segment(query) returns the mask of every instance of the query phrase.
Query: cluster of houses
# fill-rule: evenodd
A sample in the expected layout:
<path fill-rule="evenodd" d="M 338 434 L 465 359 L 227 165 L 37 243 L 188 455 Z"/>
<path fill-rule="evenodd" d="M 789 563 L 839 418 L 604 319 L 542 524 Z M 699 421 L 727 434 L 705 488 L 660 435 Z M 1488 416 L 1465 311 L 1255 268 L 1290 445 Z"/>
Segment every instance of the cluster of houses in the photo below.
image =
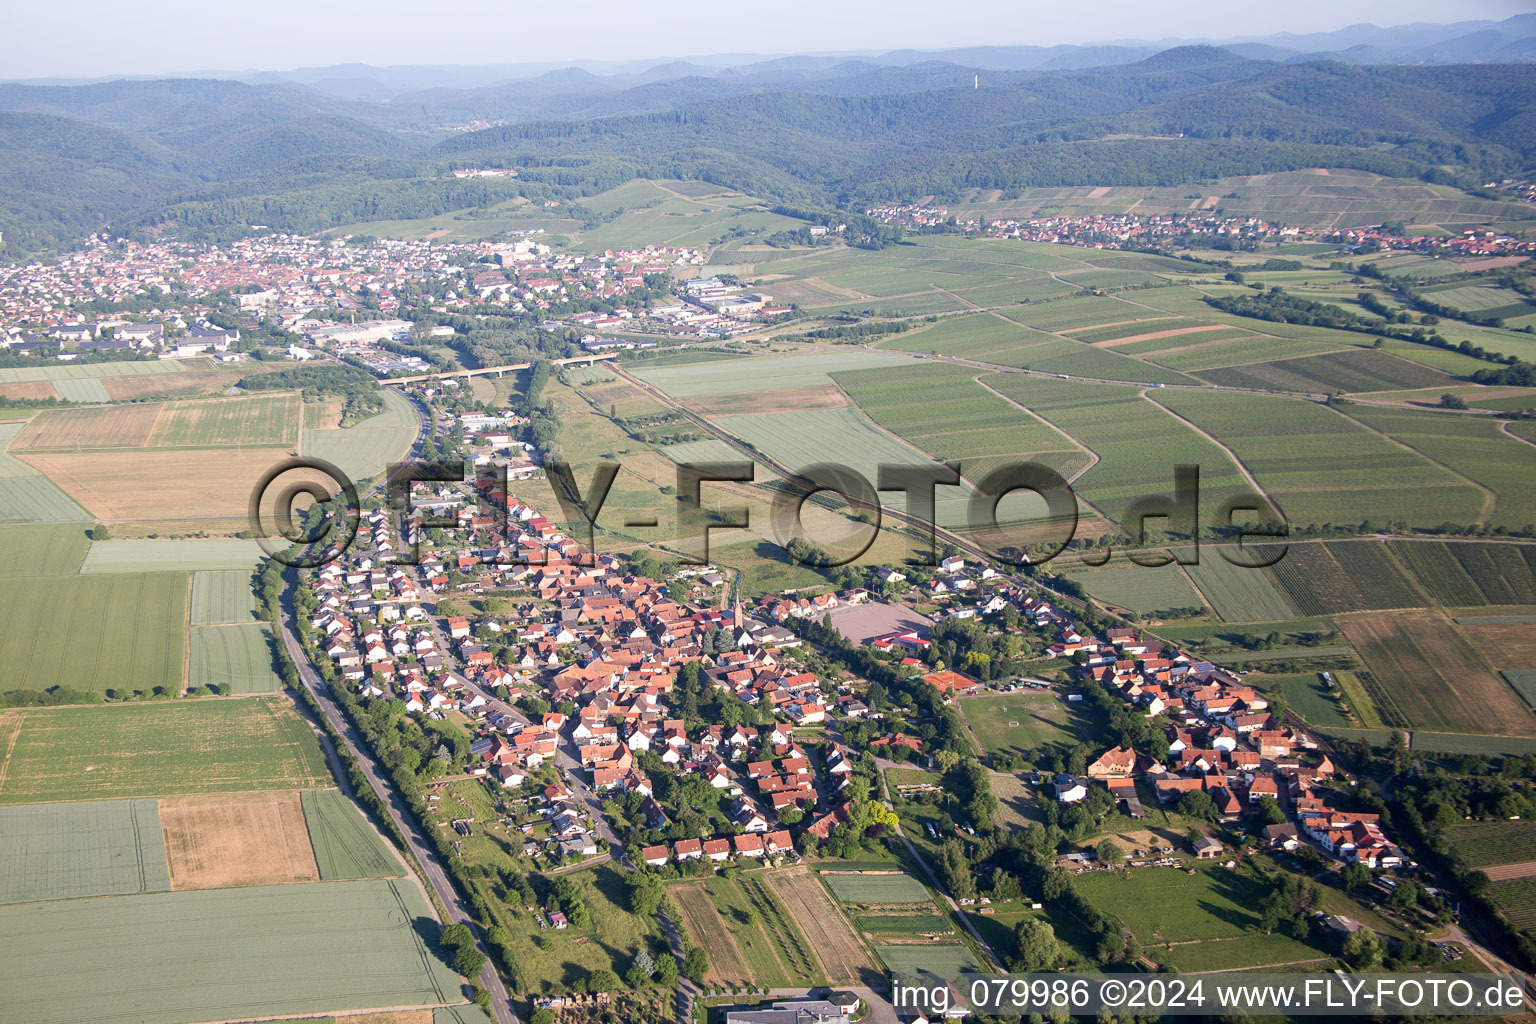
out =
<path fill-rule="evenodd" d="M 957 229 L 996 237 L 1106 249 L 1174 244 L 1200 247 L 1214 238 L 1260 242 L 1316 241 L 1352 248 L 1368 244 L 1375 248 L 1401 250 L 1447 256 L 1502 256 L 1536 252 L 1536 241 L 1482 229 L 1468 229 L 1457 235 L 1410 235 L 1389 233 L 1379 226 L 1332 229 L 1280 224 L 1252 215 L 1225 215 L 1216 209 L 1217 197 L 1207 197 L 1201 206 L 1186 213 L 1062 215 L 1027 218 L 985 218 L 951 214 L 946 208 L 917 204 L 887 205 L 867 210 L 868 215 L 883 222 L 918 228 L 941 227 L 952 222 Z"/>
<path fill-rule="evenodd" d="M 634 320 L 653 324 L 638 301 L 623 309 L 649 276 L 705 262 L 700 250 L 650 245 L 585 255 L 554 251 L 532 239 L 492 242 L 321 239 L 267 232 L 227 243 L 132 242 L 95 236 L 54 262 L 23 264 L 0 276 L 0 345 L 16 352 L 65 358 L 112 350 L 152 351 L 165 358 L 199 356 L 234 359 L 241 332 L 207 323 L 215 293 L 231 293 L 242 324 L 265 324 L 306 335 L 308 345 L 290 345 L 289 358 L 308 359 L 325 349 L 352 358 L 384 377 L 428 370 L 416 356 L 389 351 L 373 343 L 403 337 L 410 321 L 392 318 L 409 312 L 468 313 L 485 304 L 508 305 L 516 311 L 540 311 L 557 304 L 591 309 L 571 322 L 595 330 L 610 330 Z M 110 308 L 115 302 L 134 312 L 93 320 L 74 307 Z M 310 314 L 321 308 L 352 313 L 353 322 L 316 319 Z"/>
<path fill-rule="evenodd" d="M 1326 783 L 1336 772 L 1328 756 L 1312 757 L 1317 742 L 1271 713 L 1269 700 L 1229 671 L 1142 638 L 1131 628 L 1110 629 L 1103 641 L 1062 624 L 1057 646 L 1081 659 L 1081 676 L 1107 689 L 1147 715 L 1161 715 L 1170 725 L 1166 764 L 1121 746 L 1105 752 L 1085 768 L 1089 780 L 1102 780 L 1127 814 L 1142 815 L 1135 780 L 1149 782 L 1161 803 L 1175 803 L 1190 791 L 1208 793 L 1220 818 L 1234 821 L 1253 811 L 1266 796 L 1274 800 L 1291 821 L 1266 828 L 1264 836 L 1274 846 L 1293 847 L 1304 837 L 1338 858 L 1382 869 L 1402 863 L 1401 851 L 1382 833 L 1376 815 L 1341 812 L 1328 806 Z M 1060 776 L 1054 786 L 1058 799 L 1069 803 L 1087 796 L 1084 782 Z"/>
<path fill-rule="evenodd" d="M 461 527 L 458 546 L 423 554 L 413 567 L 396 559 L 400 546 L 384 510 L 367 513 L 351 550 L 309 577 L 317 605 L 310 622 L 318 651 L 333 660 L 341 677 L 370 699 L 402 700 L 407 710 L 431 715 L 456 710 L 476 716 L 481 725 L 470 747 L 472 772 L 508 788 L 523 786 L 567 744 L 594 794 L 640 794 L 649 825 L 662 828 L 668 821 L 636 756 L 647 752 L 680 774 L 699 775 L 730 800 L 732 825 L 747 834 L 761 834 L 789 806 L 814 813 L 825 791 L 834 798 L 847 784 L 853 762 L 836 749 L 828 759 L 826 790 L 819 789 L 810 759 L 793 737 L 793 726 L 825 720 L 828 700 L 814 674 L 796 670 L 785 656 L 800 640 L 782 626 L 746 617 L 740 607 L 696 607 L 674 600 L 657 580 L 622 574 L 612 556 L 588 556 L 537 511 L 508 494 L 491 495 L 508 506 L 506 518 L 489 516 L 460 489 L 441 488 L 417 496 L 404 525 L 408 542 L 421 538 L 423 516 L 447 517 Z M 689 732 L 669 706 L 677 669 L 698 662 L 708 678 L 752 707 L 771 711 L 773 724 L 765 727 L 710 725 Z M 529 595 L 503 613 L 435 619 L 421 603 L 450 589 L 450 571 L 460 574 L 456 594 L 512 590 Z M 569 793 L 544 792 L 555 838 L 574 851 L 593 845 L 585 814 Z M 541 696 L 575 711 L 532 720 L 493 700 L 495 694 Z M 481 436 L 501 429 L 496 417 L 475 417 L 461 425 Z"/>

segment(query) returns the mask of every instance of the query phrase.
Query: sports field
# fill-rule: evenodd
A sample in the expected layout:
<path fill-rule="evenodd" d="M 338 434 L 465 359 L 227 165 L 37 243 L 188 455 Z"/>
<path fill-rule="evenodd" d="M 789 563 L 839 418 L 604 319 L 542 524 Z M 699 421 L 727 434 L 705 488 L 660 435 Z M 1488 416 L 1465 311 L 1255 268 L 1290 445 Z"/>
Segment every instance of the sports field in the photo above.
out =
<path fill-rule="evenodd" d="M 192 626 L 244 623 L 257 621 L 258 613 L 252 573 L 241 571 L 196 571 L 192 577 L 191 608 L 191 622 Z"/>
<path fill-rule="evenodd" d="M 924 886 L 905 873 L 883 874 L 860 874 L 823 871 L 821 877 L 838 900 L 844 904 L 871 905 L 929 903 L 931 898 Z"/>
<path fill-rule="evenodd" d="M 282 681 L 274 668 L 271 635 L 265 623 L 195 626 L 190 629 L 190 657 L 188 687 L 217 686 L 220 694 L 270 693 L 282 689 Z"/>
<path fill-rule="evenodd" d="M 1049 692 L 1021 692 L 1017 693 L 961 699 L 958 703 L 966 720 L 986 753 L 1030 757 L 1048 747 L 1064 749 L 1088 738 L 1090 724 L 1082 711 L 1066 702 L 1057 694 Z"/>
<path fill-rule="evenodd" d="M 266 554 L 255 540 L 225 539 L 187 539 L 170 541 L 146 540 L 112 540 L 93 543 L 79 571 L 84 574 L 159 572 L 174 570 L 222 570 L 253 569 Z"/>
<path fill-rule="evenodd" d="M 0 665 L 4 665 L 7 688 L 42 689 L 61 684 L 80 689 L 152 692 L 158 686 L 180 693 L 184 672 L 189 577 L 183 572 L 163 572 L 86 576 L 54 576 L 0 579 L 0 621 L 7 623 L 0 635 Z"/>
<path fill-rule="evenodd" d="M 303 812 L 320 878 L 327 881 L 348 879 L 398 877 L 405 873 L 399 861 L 385 846 L 379 835 L 357 807 L 339 789 L 304 790 L 300 794 Z"/>
<path fill-rule="evenodd" d="M 8 710 L 0 713 L 0 749 L 7 751 L 0 765 L 0 804 L 119 798 L 196 793 L 325 788 L 334 784 L 314 733 L 285 697 L 255 697 L 247 699 L 158 702 L 107 706 Z"/>
<path fill-rule="evenodd" d="M 0 807 L 0 904 L 161 891 L 171 888 L 160 818 L 154 800 L 117 800 Z"/>
<path fill-rule="evenodd" d="M 13 577 L 69 575 L 77 572 L 90 544 L 85 525 L 51 525 L 47 526 L 0 526 L 0 577 Z M 0 488 L 7 486 L 8 482 L 0 483 Z"/>
<path fill-rule="evenodd" d="M 100 1024 L 171 1024 L 460 1002 L 460 980 L 435 952 L 432 938 L 439 930 L 414 884 L 385 881 L 364 881 L 165 893 L 0 908 L 0 931 L 9 952 L 0 962 L 0 1000 L 14 1020 L 43 1024 L 90 1021 Z"/>

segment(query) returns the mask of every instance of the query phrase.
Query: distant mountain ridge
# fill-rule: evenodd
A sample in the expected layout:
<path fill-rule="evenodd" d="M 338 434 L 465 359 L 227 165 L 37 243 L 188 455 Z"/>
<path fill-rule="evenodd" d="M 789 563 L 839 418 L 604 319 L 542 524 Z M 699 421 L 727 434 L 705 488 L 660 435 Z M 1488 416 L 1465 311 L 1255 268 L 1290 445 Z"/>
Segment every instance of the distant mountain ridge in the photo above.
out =
<path fill-rule="evenodd" d="M 1171 184 L 1238 174 L 1329 164 L 1465 184 L 1536 171 L 1536 70 L 1526 63 L 1380 64 L 1252 56 L 1255 47 L 1182 44 L 1094 68 L 981 66 L 1024 63 L 1069 64 L 1089 49 L 987 47 L 875 57 L 792 57 L 717 67 L 704 58 L 604 76 L 570 64 L 521 80 L 466 88 L 437 86 L 376 102 L 327 94 L 319 84 L 345 78 L 356 95 L 366 68 L 320 69 L 299 82 L 175 78 L 68 86 L 0 84 L 0 229 L 7 254 L 59 248 L 91 230 L 172 231 L 217 238 L 240 233 L 257 223 L 301 232 L 366 220 L 406 219 L 495 204 L 514 195 L 570 201 L 638 176 L 703 179 L 783 203 L 844 208 L 977 186 L 1006 189 L 1059 184 Z M 1411 25 L 1385 38 L 1394 45 L 1456 49 L 1471 35 L 1494 33 L 1477 45 L 1520 46 L 1531 17 L 1459 34 Z M 477 165 L 522 167 L 519 179 L 457 181 L 447 171 Z M 1369 33 L 1345 31 L 1305 42 L 1348 43 L 1358 57 Z"/>
<path fill-rule="evenodd" d="M 747 78 L 763 84 L 783 85 L 797 77 L 820 78 L 839 64 L 857 62 L 899 67 L 926 62 L 954 64 L 980 71 L 1071 70 L 1132 63 L 1179 45 L 1217 45 L 1251 58 L 1296 62 L 1326 59 L 1359 64 L 1396 64 L 1536 61 L 1536 13 L 1515 15 L 1502 21 L 1472 20 L 1442 24 L 1422 23 L 1384 27 L 1362 23 L 1327 32 L 1222 38 L 1199 37 L 1152 40 L 1111 40 L 1085 44 L 1029 45 L 981 45 L 930 50 L 914 49 L 790 55 L 714 54 L 617 61 L 609 60 L 476 66 L 418 65 L 383 67 L 354 63 L 279 71 L 194 71 L 152 76 L 111 76 L 93 79 L 23 80 L 20 85 L 72 85 L 123 78 L 209 78 L 257 84 L 291 84 L 342 100 L 379 103 L 437 90 L 472 91 L 549 78 L 574 69 L 604 81 L 613 92 L 652 82 L 694 78 Z"/>

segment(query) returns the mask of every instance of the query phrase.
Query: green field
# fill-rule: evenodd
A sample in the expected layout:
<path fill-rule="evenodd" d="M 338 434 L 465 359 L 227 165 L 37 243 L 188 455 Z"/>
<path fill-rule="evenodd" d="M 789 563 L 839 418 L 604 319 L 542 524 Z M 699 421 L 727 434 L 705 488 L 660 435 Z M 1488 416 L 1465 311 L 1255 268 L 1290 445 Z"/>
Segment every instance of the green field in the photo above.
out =
<path fill-rule="evenodd" d="M 192 626 L 255 622 L 259 617 L 252 573 L 237 571 L 199 571 L 192 574 L 191 621 Z"/>
<path fill-rule="evenodd" d="M 188 369 L 185 364 L 176 360 L 149 360 L 149 361 L 53 364 L 44 366 L 0 369 L 0 383 L 89 379 L 163 374 L 173 372 L 182 372 Z"/>
<path fill-rule="evenodd" d="M 1071 578 L 1077 581 L 1095 600 L 1140 613 L 1179 608 L 1201 607 L 1205 602 L 1176 564 L 1157 567 L 1148 567 L 1132 564 L 1122 564 L 1098 569 L 1072 573 Z"/>
<path fill-rule="evenodd" d="M 135 893 L 168 891 L 171 885 L 157 806 L 155 800 L 121 800 L 57 804 L 41 804 L 0 807 L 0 904 Z"/>
<path fill-rule="evenodd" d="M 1529 207 L 1510 201 L 1477 199 L 1451 187 L 1427 184 L 1417 179 L 1384 177 L 1362 170 L 1332 169 L 1327 175 L 1304 169 L 1222 178 L 1201 185 L 1121 186 L 1101 190 L 1090 186 L 1026 188 L 1005 196 L 979 189 L 967 190 L 959 203 L 946 204 L 949 212 L 958 216 L 980 216 L 991 220 L 1045 216 L 1082 216 L 1128 212 L 1133 206 L 1140 215 L 1187 213 L 1195 194 L 1216 199 L 1219 210 L 1232 217 L 1252 216 L 1294 225 L 1343 228 L 1400 220 L 1412 225 L 1442 225 L 1453 231 L 1502 219 L 1529 219 Z M 1332 248 L 1322 243 L 1298 242 L 1282 246 L 1282 251 L 1310 255 Z M 1383 253 L 1370 257 L 1389 266 L 1396 253 Z M 1413 254 L 1400 254 L 1405 261 L 1424 262 Z"/>
<path fill-rule="evenodd" d="M 765 988 L 804 987 L 825 984 L 825 978 L 807 942 L 785 914 L 782 906 L 759 876 L 747 875 L 735 880 L 711 879 L 704 885 L 710 904 L 719 916 L 747 967 L 753 982 Z"/>
<path fill-rule="evenodd" d="M 1062 465 L 1064 474 L 1088 461 L 1081 448 L 1057 430 L 976 382 L 976 370 L 948 364 L 931 363 L 837 374 L 833 378 L 874 421 L 942 460 L 961 461 L 969 478 L 978 478 L 995 464 L 1030 457 L 1036 461 Z"/>
<path fill-rule="evenodd" d="M 1169 391 L 1159 393 L 1159 401 L 1221 440 L 1240 458 L 1269 495 L 1278 501 L 1289 521 L 1298 525 L 1396 520 L 1431 527 L 1446 522 L 1476 522 L 1483 499 L 1477 488 L 1445 468 L 1318 404 L 1282 398 Z"/>
<path fill-rule="evenodd" d="M 35 803 L 271 789 L 327 788 L 334 784 L 312 728 L 297 714 L 291 701 L 281 696 L 243 699 L 159 702 L 105 706 L 0 711 L 0 747 L 9 750 L 0 766 L 0 804 Z"/>
<path fill-rule="evenodd" d="M 113 540 L 93 542 L 79 570 L 82 574 L 155 573 L 176 570 L 202 571 L 252 569 L 265 557 L 265 552 L 257 541 L 236 539 L 187 539 L 183 540 Z"/>
<path fill-rule="evenodd" d="M 1498 498 L 1488 523 L 1518 530 L 1536 520 L 1536 448 L 1501 433 L 1495 420 L 1489 417 L 1456 416 L 1425 412 L 1379 409 L 1356 406 L 1348 408 L 1348 414 L 1368 427 L 1384 433 L 1452 469 L 1460 475 L 1493 492 Z M 1453 520 L 1455 523 L 1475 523 L 1480 519 Z"/>
<path fill-rule="evenodd" d="M 60 379 L 53 384 L 61 399 L 72 402 L 95 403 L 106 403 L 112 399 L 98 378 Z"/>
<path fill-rule="evenodd" d="M 1454 824 L 1447 830 L 1448 846 L 1468 867 L 1477 868 L 1536 861 L 1536 821 L 1485 821 Z"/>
<path fill-rule="evenodd" d="M 675 398 L 711 396 L 800 387 L 826 384 L 829 374 L 840 371 L 910 364 L 910 357 L 849 351 L 754 358 L 746 360 L 715 360 L 689 365 L 659 367 L 641 363 L 632 373 Z"/>
<path fill-rule="evenodd" d="M 931 897 L 922 884 L 907 874 L 857 874 L 823 871 L 821 877 L 836 898 L 844 904 L 867 905 L 931 903 Z"/>
<path fill-rule="evenodd" d="M 1199 466 L 1202 508 L 1215 510 L 1227 498 L 1252 491 L 1234 461 L 1216 445 L 1134 388 L 1000 373 L 983 378 L 986 383 L 1049 421 L 1098 455 L 1100 459 L 1072 483 L 1082 499 L 1118 523 L 1139 499 L 1173 493 L 1175 465 Z"/>
<path fill-rule="evenodd" d="M 503 905 L 500 911 L 517 963 L 520 990 L 538 994 L 568 993 L 576 981 L 599 969 L 610 969 L 621 975 L 629 967 L 633 952 L 647 942 L 653 922 L 640 919 L 628 911 L 626 899 L 628 890 L 623 873 L 616 865 L 606 863 L 565 873 L 561 876 L 576 884 L 593 920 L 590 928 L 571 927 L 557 932 L 539 929 L 528 917 Z M 548 935 L 554 945 L 548 951 L 540 948 L 534 939 Z"/>
<path fill-rule="evenodd" d="M 1199 372 L 1198 376 L 1215 384 L 1224 386 L 1326 394 L 1334 391 L 1359 392 L 1379 391 L 1389 388 L 1431 388 L 1453 385 L 1453 379 L 1447 374 L 1376 349 L 1352 349 L 1341 352 L 1246 365 L 1233 365 Z"/>
<path fill-rule="evenodd" d="M 1227 622 L 1258 622 L 1294 619 L 1298 612 L 1266 570 L 1232 564 L 1218 551 L 1203 546 L 1198 564 L 1184 565 L 1183 569 L 1204 595 L 1211 607 Z M 1181 549 L 1182 554 L 1188 555 L 1191 549 Z"/>
<path fill-rule="evenodd" d="M 271 633 L 265 623 L 195 626 L 190 631 L 189 687 L 216 686 L 221 694 L 270 693 L 282 689 L 283 684 L 274 667 Z"/>
<path fill-rule="evenodd" d="M 189 579 L 186 573 L 159 572 L 87 576 L 58 576 L 0 579 L 0 618 L 7 626 L 0 634 L 0 664 L 5 666 L 5 688 L 42 690 L 60 684 L 79 689 L 152 692 L 158 686 L 176 694 L 181 691 L 187 647 L 186 632 Z"/>
<path fill-rule="evenodd" d="M 1487 893 L 1514 925 L 1521 930 L 1536 928 L 1536 878 L 1527 878 L 1495 882 L 1488 886 Z"/>
<path fill-rule="evenodd" d="M 233 399 L 221 398 L 166 403 L 160 411 L 147 444 L 152 447 L 192 447 L 237 448 L 243 446 L 293 446 L 300 421 L 300 399 L 298 395 L 279 393 Z"/>
<path fill-rule="evenodd" d="M 29 465 L 2 450 L 21 431 L 25 423 L 0 423 L 0 522 L 33 522 L 56 523 L 88 522 L 93 518 L 52 481 Z M 14 371 L 0 370 L 0 374 Z"/>
<path fill-rule="evenodd" d="M 978 971 L 982 969 L 968 947 L 959 944 L 941 945 L 923 943 L 919 944 L 885 945 L 877 946 L 875 952 L 889 972 L 909 975 L 926 972 L 943 977 Z"/>
<path fill-rule="evenodd" d="M 410 401 L 387 389 L 382 394 L 386 410 L 347 428 L 302 430 L 300 448 L 302 455 L 316 457 L 333 463 L 355 482 L 379 475 L 392 463 L 405 455 L 420 428 L 420 422 Z"/>
<path fill-rule="evenodd" d="M 1393 552 L 1408 569 L 1422 589 L 1448 608 L 1465 608 L 1490 605 L 1520 605 L 1536 601 L 1536 552 L 1523 545 L 1400 540 L 1388 543 Z"/>
<path fill-rule="evenodd" d="M 1192 875 L 1173 868 L 1142 868 L 1129 872 L 1089 872 L 1076 879 L 1077 890 L 1101 912 L 1119 917 L 1154 959 L 1169 961 L 1181 971 L 1266 965 L 1323 958 L 1327 955 L 1319 947 L 1280 935 L 1261 936 L 1252 931 L 1258 919 L 1254 912 L 1268 888 L 1248 870 L 1202 865 Z"/>
<path fill-rule="evenodd" d="M 406 882 L 338 882 L 165 893 L 0 908 L 0 929 L 9 953 L 0 962 L 0 996 L 11 1019 L 37 1024 L 91 1021 L 101 1024 L 173 1024 L 367 1008 L 442 1004 L 461 1001 L 461 982 L 435 951 L 433 938 L 439 929 L 416 886 Z"/>
<path fill-rule="evenodd" d="M 1356 611 L 1422 607 L 1428 603 L 1425 595 L 1416 588 L 1385 544 L 1375 541 L 1362 540 L 1325 543 L 1289 544 L 1285 557 L 1266 570 L 1285 591 L 1303 615 L 1320 615 Z"/>
<path fill-rule="evenodd" d="M 0 577 L 16 577 L 70 575 L 77 572 L 90 545 L 85 526 L 72 525 L 51 525 L 47 526 L 0 526 Z M 0 484 L 0 489 L 8 485 L 8 481 Z"/>
<path fill-rule="evenodd" d="M 931 461 L 920 451 L 880 430 L 855 408 L 836 408 L 734 416 L 717 420 L 720 426 L 794 472 L 819 463 L 834 462 L 863 474 L 872 485 L 877 481 L 879 464 L 923 466 Z M 957 487 L 943 487 L 935 490 L 937 520 L 944 525 L 963 523 L 966 509 L 965 491 Z M 707 457 L 708 451 L 699 447 L 710 442 L 697 442 L 665 450 L 675 458 L 686 452 L 687 458 Z M 903 500 L 892 495 L 890 499 L 899 503 Z"/>
<path fill-rule="evenodd" d="M 351 800 L 337 789 L 303 790 L 301 798 L 306 824 L 321 879 L 327 881 L 364 878 L 398 877 L 405 873 L 399 862 L 384 846 L 379 835 Z"/>
<path fill-rule="evenodd" d="M 872 934 L 909 935 L 952 932 L 952 928 L 948 919 L 937 914 L 922 913 L 906 915 L 863 915 L 852 917 L 855 930 Z"/>
<path fill-rule="evenodd" d="M 1317 673 L 1306 673 L 1291 675 L 1268 675 L 1254 672 L 1245 682 L 1269 694 L 1282 697 L 1292 710 L 1311 724 L 1320 728 L 1353 727 L 1356 723 L 1339 704 L 1340 690 L 1328 688 Z"/>

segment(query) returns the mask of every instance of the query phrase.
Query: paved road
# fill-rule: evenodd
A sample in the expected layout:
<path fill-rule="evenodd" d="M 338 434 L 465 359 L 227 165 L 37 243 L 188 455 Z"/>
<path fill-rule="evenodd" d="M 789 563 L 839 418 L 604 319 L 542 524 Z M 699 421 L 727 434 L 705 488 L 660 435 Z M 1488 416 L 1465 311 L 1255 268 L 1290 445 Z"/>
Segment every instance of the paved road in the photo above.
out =
<path fill-rule="evenodd" d="M 332 699 L 327 688 L 315 673 L 294 629 L 290 602 L 285 600 L 281 620 L 283 640 L 305 686 L 316 698 L 327 720 L 345 744 L 371 788 L 387 810 L 396 827 L 404 837 L 426 880 L 448 912 L 449 923 L 468 925 L 475 934 L 479 947 L 487 956 L 487 963 L 478 980 L 481 987 L 492 993 L 491 1012 L 498 1024 L 519 1024 L 511 1000 L 491 960 L 472 918 L 446 874 L 434 848 L 428 843 L 414 815 L 390 783 L 368 748 L 365 740 L 350 724 Z"/>

